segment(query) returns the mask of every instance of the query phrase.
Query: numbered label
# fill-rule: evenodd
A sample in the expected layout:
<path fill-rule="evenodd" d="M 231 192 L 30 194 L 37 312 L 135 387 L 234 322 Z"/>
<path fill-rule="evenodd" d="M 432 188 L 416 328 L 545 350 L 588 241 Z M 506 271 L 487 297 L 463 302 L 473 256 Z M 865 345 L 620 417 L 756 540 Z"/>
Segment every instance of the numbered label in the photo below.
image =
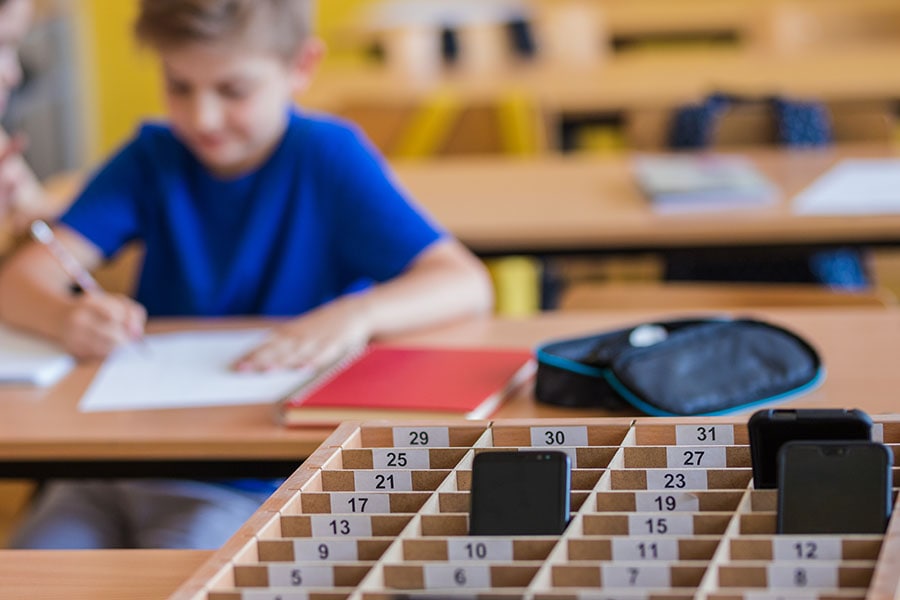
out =
<path fill-rule="evenodd" d="M 333 569 L 329 566 L 288 564 L 271 564 L 267 566 L 269 587 L 326 587 L 330 588 L 334 586 Z"/>
<path fill-rule="evenodd" d="M 361 470 L 359 471 L 354 471 L 354 484 L 356 491 L 370 491 L 381 492 L 404 491 L 412 491 L 412 473 L 409 471 L 389 471 L 381 472 L 375 471 Z"/>
<path fill-rule="evenodd" d="M 325 541 L 305 539 L 293 539 L 294 562 L 307 561 L 358 561 L 358 550 L 356 540 L 331 540 Z"/>
<path fill-rule="evenodd" d="M 773 539 L 773 559 L 781 561 L 800 561 L 813 560 L 838 561 L 842 559 L 842 544 L 840 538 L 835 537 L 817 536 L 813 538 L 803 537 L 789 537 L 780 534 Z"/>
<path fill-rule="evenodd" d="M 426 470 L 430 468 L 430 457 L 428 449 L 418 448 L 376 448 L 372 449 L 373 467 L 376 469 L 397 469 Z"/>
<path fill-rule="evenodd" d="M 696 469 L 688 469 L 675 471 L 656 469 L 648 469 L 646 472 L 647 484 L 647 490 L 665 490 L 669 491 L 690 490 L 705 490 L 708 486 L 707 475 L 705 471 Z"/>
<path fill-rule="evenodd" d="M 650 492 L 635 492 L 635 503 L 636 511 L 641 512 L 699 512 L 699 499 L 697 495 L 689 492 L 663 491 L 654 491 Z"/>
<path fill-rule="evenodd" d="M 666 516 L 661 516 L 654 514 L 629 514 L 628 519 L 628 527 L 629 535 L 635 536 L 650 535 L 680 535 L 693 535 L 693 516 L 685 514 L 674 514 Z"/>
<path fill-rule="evenodd" d="M 489 588 L 491 584 L 490 570 L 487 565 L 473 565 L 459 566 L 443 564 L 429 564 L 424 566 L 424 583 L 426 589 L 467 588 Z"/>
<path fill-rule="evenodd" d="M 532 427 L 530 431 L 531 435 L 531 445 L 534 447 L 542 447 L 547 448 L 569 446 L 588 446 L 587 426 L 568 426 L 566 427 Z"/>
<path fill-rule="evenodd" d="M 667 466 L 671 468 L 726 468 L 726 449 L 723 447 L 717 447 L 695 446 L 690 447 L 680 446 L 675 446 L 666 448 L 667 460 Z"/>
<path fill-rule="evenodd" d="M 577 595 L 578 600 L 649 600 L 649 594 L 638 592 L 633 592 L 629 591 L 624 593 L 618 591 L 614 594 L 610 594 L 597 591 L 589 591 L 585 592 L 579 592 Z"/>
<path fill-rule="evenodd" d="M 786 593 L 783 591 L 776 592 L 762 591 L 746 591 L 743 595 L 744 600 L 819 600 L 819 595 L 815 592 L 792 591 Z"/>
<path fill-rule="evenodd" d="M 372 537 L 372 531 L 371 518 L 363 515 L 310 515 L 312 535 L 314 537 Z"/>
<path fill-rule="evenodd" d="M 252 590 L 246 589 L 240 591 L 240 600 L 309 600 L 308 592 L 300 590 L 274 591 L 266 589 L 254 589 Z"/>
<path fill-rule="evenodd" d="M 449 428 L 445 427 L 395 427 L 393 430 L 393 445 L 398 448 L 411 447 L 411 448 L 424 447 L 446 447 L 450 446 L 449 437 Z"/>
<path fill-rule="evenodd" d="M 679 425 L 675 427 L 676 431 L 676 445 L 734 445 L 734 429 L 733 425 L 716 424 L 703 426 L 697 425 Z"/>
<path fill-rule="evenodd" d="M 350 513 L 370 513 L 387 514 L 391 512 L 390 507 L 390 495 L 385 493 L 361 494 L 354 492 L 333 492 L 330 494 L 331 504 L 331 513 L 335 514 Z"/>
<path fill-rule="evenodd" d="M 884 443 L 884 423 L 874 423 L 872 427 L 871 434 L 871 439 L 873 442 Z"/>
<path fill-rule="evenodd" d="M 513 561 L 513 545 L 512 540 L 491 538 L 450 538 L 447 543 L 448 561 L 476 561 L 480 560 L 501 561 Z"/>
<path fill-rule="evenodd" d="M 804 588 L 817 589 L 838 587 L 839 579 L 837 565 L 776 565 L 767 565 L 768 577 L 768 586 L 773 589 L 786 588 Z"/>
<path fill-rule="evenodd" d="M 674 539 L 642 538 L 635 538 L 617 537 L 612 539 L 612 556 L 614 561 L 635 561 L 652 560 L 677 561 L 679 556 L 678 540 Z"/>
<path fill-rule="evenodd" d="M 626 588 L 630 587 L 645 588 L 670 588 L 670 567 L 661 565 L 623 565 L 603 564 L 601 568 L 603 587 L 619 587 Z"/>

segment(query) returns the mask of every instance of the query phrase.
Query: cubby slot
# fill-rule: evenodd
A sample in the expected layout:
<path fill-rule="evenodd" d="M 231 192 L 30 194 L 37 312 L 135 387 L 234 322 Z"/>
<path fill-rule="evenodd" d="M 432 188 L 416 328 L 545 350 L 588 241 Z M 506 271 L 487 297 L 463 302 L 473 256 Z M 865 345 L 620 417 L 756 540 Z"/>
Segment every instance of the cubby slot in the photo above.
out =
<path fill-rule="evenodd" d="M 610 485 L 613 490 L 632 490 L 653 489 L 678 491 L 683 490 L 714 490 L 745 489 L 752 478 L 751 469 L 610 469 Z"/>
<path fill-rule="evenodd" d="M 730 557 L 732 561 L 773 560 L 781 561 L 786 560 L 852 560 L 875 561 L 881 548 L 882 536 L 848 536 L 796 535 L 779 535 L 777 536 L 765 536 L 741 537 L 730 540 Z"/>
<path fill-rule="evenodd" d="M 557 542 L 556 538 L 544 537 L 521 538 L 499 537 L 480 537 L 460 536 L 455 538 L 411 539 L 403 540 L 403 558 L 408 561 L 489 561 L 495 563 L 505 561 L 540 561 L 545 560 Z"/>
<path fill-rule="evenodd" d="M 554 565 L 551 569 L 551 582 L 556 587 L 579 587 L 632 590 L 654 588 L 682 588 L 698 586 L 706 570 L 706 564 L 686 565 L 653 564 L 648 562 L 633 562 L 634 563 L 600 565 L 571 563 L 562 565 Z M 650 583 L 643 584 L 642 579 Z M 660 581 L 666 582 L 660 585 Z"/>
<path fill-rule="evenodd" d="M 356 470 L 322 471 L 322 491 L 330 492 L 371 491 L 377 492 L 412 491 L 435 491 L 452 471 L 446 470 Z"/>
<path fill-rule="evenodd" d="M 570 539 L 567 543 L 567 558 L 571 561 L 609 561 L 618 560 L 616 554 L 636 555 L 646 560 L 707 560 L 711 559 L 721 541 L 719 536 L 698 536 L 688 538 L 674 538 L 663 540 L 659 538 L 631 537 L 587 537 Z M 669 548 L 660 548 L 659 544 L 664 541 L 671 546 L 671 552 L 675 554 L 674 558 L 669 557 Z"/>
<path fill-rule="evenodd" d="M 328 561 L 348 560 L 369 561 L 377 561 L 393 541 L 392 537 L 341 540 L 337 539 L 304 539 L 276 540 L 259 540 L 258 545 L 259 560 L 267 562 L 294 562 L 315 560 Z"/>
<path fill-rule="evenodd" d="M 735 511 L 743 495 L 744 491 L 688 491 L 653 490 L 649 491 L 619 491 L 599 492 L 596 497 L 596 512 L 635 512 L 639 511 L 686 512 Z"/>
<path fill-rule="evenodd" d="M 341 469 L 416 469 L 425 470 L 430 469 L 449 470 L 456 466 L 468 450 L 467 448 L 407 448 L 399 449 L 391 447 L 387 448 L 371 448 L 345 449 L 341 451 Z"/>
<path fill-rule="evenodd" d="M 819 590 L 830 590 L 836 587 L 862 589 L 868 588 L 875 566 L 866 562 L 858 566 L 845 563 L 815 564 L 811 561 L 794 563 L 746 565 L 725 565 L 718 567 L 718 576 L 719 586 L 724 588 L 739 587 L 806 591 Z"/>
<path fill-rule="evenodd" d="M 718 535 L 724 532 L 731 518 L 732 513 L 717 513 L 685 514 L 633 513 L 627 514 L 584 514 L 582 521 L 584 535 L 612 536 L 633 535 Z"/>
<path fill-rule="evenodd" d="M 549 420 L 528 426 L 518 425 L 494 424 L 491 429 L 493 447 L 531 447 L 545 449 L 554 449 L 554 447 L 586 447 L 619 446 L 629 431 L 630 420 L 618 419 L 609 424 L 599 425 L 576 425 L 571 422 L 561 423 Z"/>
<path fill-rule="evenodd" d="M 281 520 L 281 535 L 286 538 L 303 537 L 370 537 L 393 536 L 398 535 L 414 515 L 282 515 Z"/>
<path fill-rule="evenodd" d="M 363 426 L 360 430 L 360 442 L 362 447 L 374 448 L 397 447 L 395 448 L 418 447 L 462 447 L 469 448 L 475 444 L 488 427 L 486 423 L 482 425 L 463 425 L 441 426 L 428 425 L 413 427 Z"/>
<path fill-rule="evenodd" d="M 746 424 L 722 419 L 669 419 L 670 423 L 662 424 L 657 421 L 646 419 L 638 419 L 634 425 L 635 443 L 639 446 L 672 446 L 708 444 L 713 445 L 749 445 L 749 439 Z"/>
<path fill-rule="evenodd" d="M 681 446 L 637 446 L 624 448 L 624 467 L 645 469 L 654 468 L 667 468 L 671 469 L 690 468 L 748 468 L 752 466 L 749 446 L 687 445 Z"/>
<path fill-rule="evenodd" d="M 499 588 L 526 588 L 540 567 L 540 563 L 494 565 L 471 563 L 428 563 L 426 564 L 405 564 L 401 565 L 387 564 L 383 568 L 384 585 L 389 588 L 405 590 L 420 590 L 431 589 L 456 590 Z"/>
<path fill-rule="evenodd" d="M 327 492 L 302 494 L 300 500 L 300 514 L 319 514 L 323 513 L 336 514 L 355 512 L 372 514 L 377 513 L 416 513 L 431 496 L 431 492 L 352 492 Z"/>
<path fill-rule="evenodd" d="M 277 563 L 250 565 L 235 565 L 234 570 L 235 587 L 314 587 L 319 588 L 342 587 L 355 587 L 371 569 L 374 563 L 334 564 L 304 563 Z"/>

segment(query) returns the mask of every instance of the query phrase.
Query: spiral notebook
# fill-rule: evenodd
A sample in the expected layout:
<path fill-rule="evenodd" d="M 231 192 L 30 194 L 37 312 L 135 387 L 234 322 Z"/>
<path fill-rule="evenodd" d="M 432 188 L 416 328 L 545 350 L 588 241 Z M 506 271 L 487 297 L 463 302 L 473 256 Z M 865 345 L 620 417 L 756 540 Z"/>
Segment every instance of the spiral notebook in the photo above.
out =
<path fill-rule="evenodd" d="M 516 349 L 406 347 L 372 345 L 355 357 L 338 364 L 328 373 L 301 387 L 282 401 L 279 413 L 282 424 L 290 426 L 308 426 L 331 425 L 347 420 L 414 418 L 421 420 L 458 419 L 479 419 L 489 417 L 509 395 L 533 376 L 536 366 L 529 349 Z"/>

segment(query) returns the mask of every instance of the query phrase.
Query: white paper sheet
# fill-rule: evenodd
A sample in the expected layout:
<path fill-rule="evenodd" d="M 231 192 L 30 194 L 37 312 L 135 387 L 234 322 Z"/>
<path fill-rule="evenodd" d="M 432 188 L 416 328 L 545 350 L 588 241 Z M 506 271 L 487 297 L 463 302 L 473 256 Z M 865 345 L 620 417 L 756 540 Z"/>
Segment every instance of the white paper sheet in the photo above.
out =
<path fill-rule="evenodd" d="M 900 213 L 900 159 L 852 159 L 842 161 L 819 178 L 794 198 L 793 207 L 794 213 L 808 215 L 867 215 L 896 214 Z"/>
<path fill-rule="evenodd" d="M 97 411 L 151 409 L 269 403 L 276 401 L 313 376 L 313 369 L 261 373 L 237 373 L 228 368 L 234 361 L 264 340 L 267 330 L 230 331 L 197 331 L 150 335 L 146 336 L 146 347 L 135 345 L 120 349 L 106 360 L 80 402 L 80 411 Z"/>
<path fill-rule="evenodd" d="M 54 383 L 69 371 L 74 364 L 74 360 L 59 347 L 46 340 L 0 324 L 0 383 L 47 386 Z"/>

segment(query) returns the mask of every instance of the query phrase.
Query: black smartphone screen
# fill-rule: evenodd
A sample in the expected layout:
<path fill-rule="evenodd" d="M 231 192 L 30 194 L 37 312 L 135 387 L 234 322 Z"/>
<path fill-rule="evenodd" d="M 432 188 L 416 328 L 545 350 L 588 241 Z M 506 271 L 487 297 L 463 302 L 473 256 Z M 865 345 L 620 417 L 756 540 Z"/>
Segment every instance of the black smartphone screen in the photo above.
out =
<path fill-rule="evenodd" d="M 871 442 L 788 442 L 779 453 L 778 532 L 800 534 L 836 533 L 851 534 L 883 533 L 886 529 L 891 507 L 892 471 L 893 456 L 889 448 L 883 444 Z"/>
<path fill-rule="evenodd" d="M 782 444 L 795 440 L 870 440 L 872 423 L 870 417 L 860 410 L 828 409 L 770 409 L 758 411 L 752 415 L 748 422 L 748 429 L 751 449 L 754 485 L 756 489 L 776 488 L 777 483 L 777 456 Z"/>
<path fill-rule="evenodd" d="M 484 452 L 476 455 L 473 462 L 470 519 L 470 535 L 558 535 L 564 531 L 569 518 L 570 464 L 568 456 L 564 453 L 556 451 L 523 451 L 519 452 Z"/>

